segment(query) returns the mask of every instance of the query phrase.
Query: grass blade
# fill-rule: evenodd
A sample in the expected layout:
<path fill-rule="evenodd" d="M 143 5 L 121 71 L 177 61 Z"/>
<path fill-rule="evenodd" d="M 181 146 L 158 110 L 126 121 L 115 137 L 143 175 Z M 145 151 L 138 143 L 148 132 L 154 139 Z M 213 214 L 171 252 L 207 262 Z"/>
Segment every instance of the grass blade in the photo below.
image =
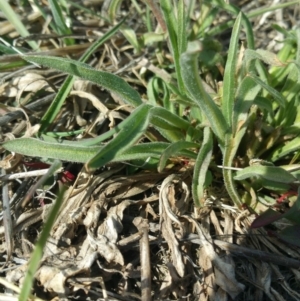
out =
<path fill-rule="evenodd" d="M 178 36 L 178 49 L 179 55 L 186 51 L 187 45 L 187 35 L 186 22 L 185 5 L 183 0 L 179 0 L 178 7 L 178 20 L 177 24 L 178 26 L 177 30 Z M 180 66 L 179 63 L 178 61 L 178 66 Z"/>
<path fill-rule="evenodd" d="M 123 27 L 121 31 L 124 36 L 130 44 L 134 47 L 135 51 L 135 54 L 139 54 L 141 51 L 141 45 L 136 35 L 136 32 L 132 29 L 128 27 Z"/>
<path fill-rule="evenodd" d="M 71 28 L 67 27 L 66 21 L 61 8 L 58 2 L 58 0 L 49 0 L 49 3 L 53 17 L 56 26 L 57 32 L 57 33 L 61 35 L 65 35 L 72 34 Z M 67 45 L 71 45 L 74 44 L 74 40 L 72 39 L 67 39 L 65 40 Z"/>
<path fill-rule="evenodd" d="M 43 254 L 43 250 L 45 246 L 51 230 L 54 224 L 56 217 L 63 202 L 64 188 L 60 193 L 52 207 L 49 215 L 37 242 L 34 251 L 31 256 L 29 263 L 27 272 L 24 280 L 22 286 L 22 287 L 18 301 L 27 301 L 30 294 L 30 291 L 34 280 L 34 276 L 40 264 Z M 50 176 L 55 173 L 55 171 L 61 167 L 61 162 L 55 161 L 49 169 L 49 173 L 44 176 L 46 180 Z"/>
<path fill-rule="evenodd" d="M 20 20 L 21 20 L 21 17 L 16 14 L 11 7 L 8 2 L 9 1 L 3 0 L 1 1 L 0 2 L 0 9 L 3 13 L 3 14 L 8 20 L 14 26 L 16 30 L 22 37 L 26 37 L 30 35 L 26 28 Z M 29 41 L 27 42 L 32 49 L 35 50 L 39 49 L 39 48 L 38 44 L 34 41 Z"/>
<path fill-rule="evenodd" d="M 123 161 L 138 160 L 142 160 L 146 161 L 149 158 L 159 159 L 162 155 L 167 149 L 170 145 L 169 143 L 163 142 L 151 142 L 149 143 L 144 143 L 136 145 L 131 146 L 123 151 L 124 152 L 120 153 L 115 161 Z M 196 159 L 196 154 L 192 151 L 186 150 L 187 146 L 184 147 L 186 148 L 177 148 L 177 150 L 176 155 L 183 156 L 192 159 Z M 195 145 L 200 146 L 197 144 L 193 144 Z"/>
<path fill-rule="evenodd" d="M 74 81 L 75 79 L 74 77 L 69 75 L 64 81 L 63 85 L 62 85 L 52 102 L 50 106 L 44 115 L 41 120 L 41 126 L 39 130 L 40 133 L 44 133 L 47 129 L 52 123 L 53 122 L 60 111 L 73 86 Z"/>
<path fill-rule="evenodd" d="M 202 200 L 204 195 L 205 183 L 206 181 L 208 168 L 211 160 L 213 148 L 213 136 L 210 128 L 206 127 L 204 130 L 204 135 L 202 145 L 197 157 L 196 162 L 194 169 L 192 184 L 192 193 L 194 202 L 197 207 L 202 207 L 203 205 Z"/>
<path fill-rule="evenodd" d="M 111 22 L 114 22 L 120 5 L 121 5 L 122 0 L 112 0 L 109 5 L 108 12 L 109 18 Z"/>
<path fill-rule="evenodd" d="M 185 18 L 181 15 L 181 18 L 176 20 L 176 18 L 174 14 L 174 8 L 171 4 L 171 0 L 162 0 L 160 1 L 161 7 L 166 23 L 168 31 L 169 39 L 170 41 L 171 51 L 173 55 L 176 72 L 177 76 L 178 86 L 181 93 L 184 93 L 185 89 L 182 77 L 180 65 L 180 57 L 181 53 L 178 51 L 184 47 L 184 41 L 181 41 L 182 39 L 179 40 L 183 43 L 179 46 L 178 42 L 178 38 L 177 25 L 178 23 L 178 27 L 184 28 L 186 24 L 180 24 L 179 26 L 178 22 L 184 22 Z M 181 14 L 184 14 L 184 10 L 181 10 Z"/>
<path fill-rule="evenodd" d="M 29 55 L 24 55 L 23 58 L 28 61 L 37 63 L 72 75 L 77 76 L 83 79 L 88 80 L 105 88 L 110 91 L 115 93 L 126 102 L 134 106 L 139 106 L 142 102 L 138 93 L 132 88 L 121 78 L 113 74 L 106 72 L 97 70 L 88 65 L 81 62 L 76 61 L 64 58 L 52 57 L 47 56 Z"/>
<path fill-rule="evenodd" d="M 231 37 L 227 60 L 225 68 L 223 83 L 222 111 L 230 128 L 232 125 L 233 119 L 233 109 L 235 98 L 235 92 L 237 79 L 236 78 L 236 71 L 238 56 L 238 47 L 239 37 L 241 26 L 241 20 L 242 16 L 240 12 L 237 18 L 234 25 Z"/>
<path fill-rule="evenodd" d="M 264 89 L 269 92 L 269 94 L 273 96 L 275 101 L 277 101 L 277 102 L 280 106 L 284 108 L 286 105 L 286 101 L 284 97 L 276 90 L 256 76 L 252 74 L 249 74 L 249 75 L 253 80 L 254 81 Z"/>
<path fill-rule="evenodd" d="M 233 136 L 229 134 L 226 135 L 226 144 L 224 149 L 225 149 L 223 157 L 223 162 L 224 166 L 232 166 L 232 163 L 236 153 L 238 146 L 242 136 L 244 135 L 246 129 L 245 128 L 242 130 L 240 130 L 237 134 L 235 138 L 231 137 Z M 233 179 L 232 170 L 224 168 L 223 171 L 224 184 L 229 195 L 236 206 L 241 207 L 242 203 L 241 199 L 236 189 L 235 184 Z"/>

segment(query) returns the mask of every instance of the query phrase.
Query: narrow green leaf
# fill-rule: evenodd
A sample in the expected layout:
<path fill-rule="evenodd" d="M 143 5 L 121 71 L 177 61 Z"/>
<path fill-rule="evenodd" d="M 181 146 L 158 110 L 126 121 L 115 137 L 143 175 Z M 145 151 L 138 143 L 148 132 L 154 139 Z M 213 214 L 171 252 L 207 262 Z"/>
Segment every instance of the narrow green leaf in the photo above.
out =
<path fill-rule="evenodd" d="M 111 22 L 114 22 L 120 5 L 121 5 L 122 0 L 112 0 L 109 5 L 108 12 L 109 18 Z"/>
<path fill-rule="evenodd" d="M 41 133 L 47 130 L 47 129 L 55 119 L 58 114 L 61 110 L 61 108 L 69 95 L 70 92 L 73 86 L 74 80 L 75 82 L 75 77 L 68 75 L 64 81 L 63 85 L 61 87 L 58 91 L 50 106 L 44 115 L 41 119 L 41 126 L 39 130 L 40 134 Z"/>
<path fill-rule="evenodd" d="M 25 55 L 21 57 L 28 61 L 37 63 L 54 69 L 59 70 L 80 78 L 88 80 L 105 88 L 110 91 L 115 93 L 127 103 L 136 106 L 142 104 L 139 94 L 132 88 L 121 78 L 113 74 L 106 72 L 97 70 L 88 65 L 81 62 L 76 61 L 64 58 L 53 57 L 33 55 Z"/>
<path fill-rule="evenodd" d="M 283 157 L 294 152 L 299 150 L 300 148 L 300 137 L 298 137 L 288 142 L 284 145 L 277 148 L 273 153 L 270 158 L 270 162 L 274 162 Z"/>
<path fill-rule="evenodd" d="M 124 36 L 130 44 L 134 47 L 135 51 L 135 54 L 139 54 L 141 50 L 141 46 L 137 38 L 136 33 L 134 30 L 128 27 L 123 27 L 121 31 Z"/>
<path fill-rule="evenodd" d="M 201 15 L 197 25 L 198 28 L 197 29 L 198 32 L 197 37 L 199 38 L 205 36 L 207 31 L 211 28 L 214 27 L 214 23 L 219 13 L 219 8 L 217 7 L 213 7 L 207 3 L 204 2 L 202 5 L 201 10 Z"/>
<path fill-rule="evenodd" d="M 264 82 L 259 78 L 253 74 L 249 74 L 249 78 L 250 77 L 259 85 L 264 89 L 270 93 L 274 98 L 274 99 L 280 106 L 285 107 L 286 105 L 286 101 L 284 97 L 278 91 L 273 88 L 268 84 Z"/>
<path fill-rule="evenodd" d="M 253 104 L 258 106 L 260 109 L 265 110 L 273 117 L 274 113 L 272 106 L 272 102 L 268 98 L 257 96 L 254 101 Z"/>
<path fill-rule="evenodd" d="M 289 63 L 295 64 L 294 65 L 298 72 L 297 71 L 298 75 L 298 79 L 297 82 L 299 85 L 300 81 L 300 63 L 294 60 Z"/>
<path fill-rule="evenodd" d="M 7 45 L 3 45 L 3 43 L 2 45 L 3 41 L 0 41 L 0 53 L 5 54 L 17 54 L 17 51 L 10 46 L 9 45 L 9 43 L 8 42 L 3 39 L 4 41 L 4 42 L 8 43 Z"/>
<path fill-rule="evenodd" d="M 230 41 L 228 56 L 225 68 L 223 84 L 222 110 L 228 125 L 231 127 L 233 120 L 233 108 L 235 99 L 236 79 L 236 72 L 238 56 L 238 47 L 239 37 L 241 26 L 241 20 L 242 16 L 240 12 L 237 18 L 234 25 Z"/>
<path fill-rule="evenodd" d="M 179 47 L 178 42 L 178 38 L 177 25 L 179 21 L 180 20 L 176 20 L 174 12 L 174 8 L 171 4 L 171 0 L 161 0 L 160 3 L 161 7 L 166 23 L 168 29 L 168 33 L 170 42 L 171 49 L 170 49 L 173 55 L 176 72 L 177 76 L 178 84 L 179 89 L 182 94 L 185 90 L 184 85 L 182 79 L 180 64 L 179 60 L 180 58 L 181 53 L 179 53 L 179 49 L 180 48 L 184 45 L 182 45 Z M 183 17 L 180 21 L 183 22 Z M 183 25 L 179 25 L 181 26 L 185 26 L 185 24 Z M 183 13 L 183 11 L 180 12 Z"/>
<path fill-rule="evenodd" d="M 246 125 L 250 107 L 252 106 L 257 97 L 257 95 L 261 89 L 261 87 L 253 81 L 254 80 L 247 75 L 240 84 L 236 93 L 236 101 L 234 105 L 233 122 L 232 126 L 234 135 L 241 129 L 241 127 Z"/>
<path fill-rule="evenodd" d="M 87 147 L 78 145 L 73 145 L 65 144 L 57 142 L 47 142 L 42 140 L 31 138 L 20 138 L 5 142 L 1 146 L 7 150 L 13 152 L 28 156 L 35 157 L 39 157 L 47 159 L 56 159 L 64 161 L 72 162 L 85 163 L 98 153 L 101 148 L 100 146 Z"/>
<path fill-rule="evenodd" d="M 146 130 L 149 123 L 149 114 L 151 106 L 143 104 L 133 111 L 129 117 L 127 117 L 127 126 L 122 129 L 113 140 L 112 140 L 103 147 L 98 154 L 86 163 L 87 170 L 93 170 L 102 166 L 114 160 L 127 148 L 134 143 L 143 135 Z"/>
<path fill-rule="evenodd" d="M 186 18 L 185 7 L 186 7 L 183 0 L 179 0 L 178 7 L 178 20 L 177 24 L 178 28 L 177 27 L 178 39 L 178 50 L 179 54 L 181 54 L 186 51 L 187 45 L 187 37 Z"/>
<path fill-rule="evenodd" d="M 149 158 L 154 158 L 158 159 L 165 150 L 169 145 L 169 143 L 165 142 L 152 142 L 148 143 L 143 143 L 131 146 L 123 151 L 118 155 L 117 161 L 121 161 L 140 160 L 146 160 Z"/>
<path fill-rule="evenodd" d="M 246 15 L 250 18 L 253 18 L 259 16 L 260 16 L 265 13 L 268 13 L 273 11 L 282 9 L 290 6 L 297 5 L 299 4 L 299 0 L 295 0 L 293 1 L 289 1 L 282 3 L 279 2 L 278 4 L 274 5 L 268 5 L 261 7 L 258 8 L 249 12 L 250 13 Z"/>
<path fill-rule="evenodd" d="M 284 183 L 279 183 L 277 180 L 277 182 L 261 178 L 260 178 L 256 180 L 259 183 L 260 187 L 263 187 L 269 190 L 278 192 L 283 193 L 289 190 L 290 188 L 290 184 Z"/>
<path fill-rule="evenodd" d="M 5 142 L 2 147 L 9 151 L 32 157 L 38 157 L 50 159 L 56 159 L 69 162 L 86 163 L 95 156 L 96 156 L 103 147 L 98 145 L 91 146 L 84 145 L 84 143 L 89 144 L 93 141 L 88 142 L 83 140 L 78 142 L 68 141 L 67 140 L 60 142 L 52 138 L 47 141 L 31 138 L 21 138 Z M 147 160 L 148 157 L 159 159 L 163 153 L 170 144 L 166 142 L 152 142 L 150 143 L 144 143 L 131 146 L 120 152 L 112 161 L 116 162 L 134 160 Z M 182 149 L 177 151 L 177 155 L 186 157 L 192 159 L 196 159 L 196 155 L 194 152 Z"/>
<path fill-rule="evenodd" d="M 147 32 L 150 33 L 154 31 L 153 29 L 152 18 L 152 11 L 151 11 L 149 6 L 147 4 L 146 11 L 146 19 L 145 21 L 147 29 Z"/>
<path fill-rule="evenodd" d="M 77 130 L 72 130 L 64 132 L 47 132 L 43 135 L 45 135 L 45 137 L 50 137 L 54 138 L 59 139 L 63 137 L 69 137 L 78 135 L 84 133 L 85 131 L 84 129 L 81 129 Z"/>
<path fill-rule="evenodd" d="M 33 2 L 36 7 L 36 8 L 43 17 L 46 22 L 46 20 L 48 21 L 49 16 L 48 7 L 43 6 L 42 2 L 38 0 L 33 0 Z M 49 25 L 52 30 L 58 34 L 59 34 L 59 31 L 56 24 L 55 23 L 53 19 L 52 20 Z"/>
<path fill-rule="evenodd" d="M 190 122 L 189 122 L 178 116 L 170 112 L 166 109 L 162 107 L 153 107 L 151 110 L 151 123 L 155 126 L 170 130 L 174 130 L 179 129 L 183 131 L 187 131 L 190 126 Z"/>
<path fill-rule="evenodd" d="M 46 221 L 40 234 L 34 250 L 31 256 L 28 267 L 25 277 L 24 282 L 23 280 L 21 291 L 18 300 L 21 301 L 26 301 L 28 300 L 33 283 L 36 272 L 40 265 L 43 254 L 43 250 L 47 242 L 51 230 L 53 226 L 59 211 L 63 203 L 63 196 L 66 189 L 62 189 L 53 205 Z M 44 176 L 50 177 L 61 165 L 61 162 L 55 161 L 50 168 L 48 174 Z"/>
<path fill-rule="evenodd" d="M 164 80 L 159 77 L 153 76 L 149 81 L 147 87 L 147 94 L 149 103 L 153 104 L 155 106 L 160 105 L 164 108 L 170 112 L 175 113 L 176 111 L 175 105 L 170 100 L 170 90 L 168 86 L 164 81 Z"/>
<path fill-rule="evenodd" d="M 231 167 L 239 145 L 242 138 L 245 132 L 246 128 L 244 127 L 245 128 L 239 130 L 234 137 L 229 133 L 225 136 L 225 144 L 223 158 L 223 165 L 226 166 Z M 224 168 L 223 170 L 223 174 L 224 182 L 226 189 L 233 202 L 236 206 L 241 207 L 242 205 L 242 201 L 240 196 L 236 189 L 235 184 L 233 180 L 233 177 L 232 170 Z"/>
<path fill-rule="evenodd" d="M 242 180 L 247 179 L 253 177 L 262 177 L 262 178 L 276 182 L 283 183 L 292 183 L 297 180 L 293 175 L 284 169 L 280 167 L 272 166 L 261 166 L 253 165 L 255 166 L 250 166 L 243 169 L 237 172 L 234 178 L 236 180 Z"/>
<path fill-rule="evenodd" d="M 163 137 L 169 142 L 172 143 L 186 139 L 185 138 L 184 132 L 183 134 L 182 131 L 176 130 L 175 129 L 171 130 L 167 130 L 162 128 L 156 127 L 157 130 L 161 135 Z"/>
<path fill-rule="evenodd" d="M 202 202 L 204 195 L 205 183 L 207 175 L 208 168 L 211 161 L 212 154 L 213 148 L 213 136 L 210 128 L 206 127 L 204 130 L 204 133 L 202 145 L 197 157 L 196 162 L 194 169 L 192 184 L 192 193 L 194 202 L 197 207 L 201 207 L 204 205 Z"/>
<path fill-rule="evenodd" d="M 49 0 L 49 3 L 53 17 L 56 27 L 58 31 L 57 33 L 63 35 L 65 35 L 72 34 L 72 33 L 71 29 L 67 26 L 65 16 L 64 18 L 62 10 L 57 0 Z M 66 43 L 67 45 L 71 45 L 74 44 L 74 40 L 72 39 L 66 39 Z"/>
<path fill-rule="evenodd" d="M 272 210 L 274 209 L 269 208 L 255 219 L 252 223 L 251 226 L 252 229 L 262 227 L 268 225 L 273 222 L 278 220 L 282 218 L 282 214 L 279 213 L 279 212 Z"/>
<path fill-rule="evenodd" d="M 136 145 L 131 146 L 120 153 L 115 161 L 120 161 L 141 160 L 145 160 L 145 162 L 148 158 L 152 158 L 159 159 L 161 156 L 171 144 L 164 142 L 151 142 L 149 143 L 143 143 Z M 184 156 L 191 159 L 196 159 L 196 154 L 193 152 L 186 149 L 177 149 L 177 153 L 175 153 L 179 156 Z M 198 144 L 195 145 L 199 146 Z"/>
<path fill-rule="evenodd" d="M 24 25 L 21 21 L 22 18 L 16 14 L 9 4 L 8 1 L 4 0 L 1 0 L 0 3 L 0 9 L 3 13 L 3 16 L 14 26 L 16 30 L 20 35 L 20 36 L 25 37 L 29 36 L 29 33 Z M 39 48 L 38 44 L 34 41 L 29 41 L 27 42 L 33 50 L 38 50 Z"/>

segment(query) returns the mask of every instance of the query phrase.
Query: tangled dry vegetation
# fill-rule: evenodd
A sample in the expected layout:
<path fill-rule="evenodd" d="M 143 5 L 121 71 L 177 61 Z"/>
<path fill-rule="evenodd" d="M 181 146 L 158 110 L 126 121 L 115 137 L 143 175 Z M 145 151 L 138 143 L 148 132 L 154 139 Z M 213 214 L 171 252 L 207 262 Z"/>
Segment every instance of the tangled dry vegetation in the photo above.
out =
<path fill-rule="evenodd" d="M 164 172 L 149 171 L 122 163 L 111 163 L 92 175 L 84 173 L 80 164 L 65 164 L 63 168 L 78 179 L 73 182 L 65 172 L 36 190 L 32 197 L 28 197 L 28 192 L 35 188 L 36 177 L 10 181 L 6 189 L 11 202 L 11 209 L 14 225 L 12 232 L 14 246 L 7 246 L 4 237 L 4 228 L 1 227 L 2 243 L 0 252 L 4 263 L 6 254 L 12 258 L 2 270 L 2 276 L 10 283 L 21 286 L 34 245 L 46 219 L 58 186 L 68 185 L 61 209 L 47 242 L 34 285 L 33 294 L 44 300 L 234 300 L 300 300 L 300 248 L 287 245 L 271 235 L 264 229 L 250 230 L 249 227 L 255 216 L 247 210 L 243 211 L 234 208 L 222 186 L 222 172 L 214 170 L 214 185 L 208 190 L 204 208 L 195 208 L 190 189 L 194 162 L 180 157 L 172 160 Z M 37 131 L 39 121 L 66 75 L 52 70 L 40 69 L 32 65 L 2 73 L 1 94 L 0 121 L 2 137 L 19 136 L 21 132 L 30 137 Z M 87 82 L 77 80 L 69 97 L 51 131 L 64 132 L 85 127 L 85 138 L 92 137 L 113 127 L 130 114 L 131 108 L 125 105 L 115 96 Z M 89 64 L 119 75 L 137 89 L 144 98 L 149 74 L 157 74 L 166 78 L 169 73 L 153 64 L 153 48 L 149 47 L 139 54 L 133 54 L 132 47 L 119 33 L 107 43 L 93 58 Z M 106 31 L 106 23 L 83 15 L 74 24 L 74 32 L 79 35 L 88 35 L 86 39 L 92 39 Z M 47 39 L 41 36 L 44 51 L 49 55 L 71 56 L 76 59 L 87 46 L 86 42 L 72 46 L 58 47 L 59 40 Z M 37 159 L 18 157 L 4 157 L 2 164 L 10 174 L 24 172 L 24 161 L 28 171 L 38 169 L 38 165 L 29 166 Z M 138 32 L 144 29 L 138 15 L 130 1 L 123 1 L 120 12 L 130 13 L 127 21 Z M 263 42 L 274 43 L 264 35 L 271 28 L 266 26 L 266 18 L 279 18 L 271 14 L 254 21 L 258 33 L 263 36 Z M 31 29 L 37 31 L 39 17 L 24 12 L 24 19 L 31 17 Z M 2 18 L 1 23 L 2 32 L 14 38 L 16 34 Z M 286 10 L 282 12 L 282 22 L 291 23 L 291 11 Z M 10 290 L 2 280 L 2 296 L 9 296 Z M 101 0 L 99 4 L 93 4 L 93 8 L 100 11 L 102 4 Z M 16 56 L 11 55 L 4 59 L 13 61 Z M 36 101 L 25 104 L 32 96 Z M 267 30 L 259 30 L 259 24 Z M 43 24 L 48 34 L 47 24 Z M 299 15 L 296 9 L 292 12 Z"/>

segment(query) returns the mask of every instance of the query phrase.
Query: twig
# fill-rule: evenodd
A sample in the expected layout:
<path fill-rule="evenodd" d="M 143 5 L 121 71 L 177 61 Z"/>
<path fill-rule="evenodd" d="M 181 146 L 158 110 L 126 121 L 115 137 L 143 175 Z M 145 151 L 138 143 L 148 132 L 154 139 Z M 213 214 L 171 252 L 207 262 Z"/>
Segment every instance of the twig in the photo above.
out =
<path fill-rule="evenodd" d="M 2 189 L 2 195 L 3 215 L 3 221 L 5 233 L 5 241 L 7 249 L 7 255 L 6 262 L 8 262 L 11 258 L 13 250 L 13 239 L 12 220 L 10 212 L 10 206 L 8 192 L 8 184 L 4 182 Z M 5 169 L 2 169 L 2 175 L 6 175 L 6 173 Z"/>
<path fill-rule="evenodd" d="M 163 32 L 167 32 L 167 27 L 165 23 L 164 19 L 159 8 L 153 0 L 144 0 L 145 3 L 148 4 L 161 28 L 162 28 Z"/>
<path fill-rule="evenodd" d="M 40 107 L 44 106 L 48 104 L 54 99 L 55 95 L 55 93 L 50 94 L 24 107 L 24 109 L 34 111 L 39 107 Z M 16 110 L 16 111 L 8 113 L 2 117 L 0 117 L 0 126 L 3 126 L 14 120 L 23 116 L 23 112 L 20 110 Z"/>
<path fill-rule="evenodd" d="M 50 170 L 48 169 L 41 169 L 43 170 L 38 170 L 23 172 L 12 174 L 4 175 L 0 176 L 0 181 L 15 180 L 13 179 L 27 178 L 39 176 L 42 176 L 46 174 Z M 57 173 L 62 171 L 62 168 L 58 170 L 55 172 Z"/>
<path fill-rule="evenodd" d="M 144 301 L 151 301 L 151 275 L 150 254 L 148 234 L 149 230 L 148 220 L 147 219 L 143 219 L 140 217 L 138 217 L 133 220 L 134 225 L 140 230 L 138 231 L 142 233 L 142 236 L 140 240 L 140 251 L 141 273 L 141 300 Z"/>
<path fill-rule="evenodd" d="M 295 259 L 290 258 L 276 254 L 271 253 L 244 247 L 233 244 L 219 240 L 213 240 L 213 243 L 217 246 L 226 251 L 228 251 L 235 254 L 236 255 L 245 257 L 249 257 L 261 260 L 261 261 L 266 262 L 272 263 L 283 266 L 291 268 L 299 269 L 300 267 L 300 261 Z"/>

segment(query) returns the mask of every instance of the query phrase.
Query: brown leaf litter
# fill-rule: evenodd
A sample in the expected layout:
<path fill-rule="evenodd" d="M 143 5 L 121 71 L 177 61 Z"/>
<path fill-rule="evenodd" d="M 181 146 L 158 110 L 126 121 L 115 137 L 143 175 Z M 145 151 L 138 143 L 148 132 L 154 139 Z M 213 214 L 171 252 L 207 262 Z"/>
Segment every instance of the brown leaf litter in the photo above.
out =
<path fill-rule="evenodd" d="M 228 296 L 235 300 L 260 300 L 264 293 L 272 300 L 285 300 L 286 296 L 300 298 L 297 290 L 291 288 L 285 278 L 292 277 L 298 279 L 300 263 L 299 250 L 287 246 L 274 238 L 269 236 L 262 230 L 248 230 L 252 218 L 247 211 L 242 212 L 230 207 L 224 209 L 210 199 L 206 199 L 209 205 L 192 213 L 193 203 L 190 196 L 189 186 L 191 178 L 187 174 L 161 174 L 144 172 L 131 176 L 122 176 L 122 165 L 115 165 L 111 168 L 93 176 L 92 180 L 86 178 L 84 173 L 78 187 L 70 187 L 64 200 L 64 204 L 49 237 L 40 267 L 36 275 L 36 289 L 40 296 L 46 300 L 59 296 L 59 300 L 66 300 L 72 296 L 82 297 L 102 298 L 106 294 L 110 300 L 175 300 L 228 300 Z M 15 225 L 14 237 L 15 251 L 13 260 L 17 263 L 10 265 L 11 270 L 6 271 L 6 279 L 13 283 L 22 283 L 33 244 L 51 205 L 44 205 L 26 210 L 20 214 Z M 274 262 L 274 253 L 278 258 L 278 262 Z M 283 265 L 285 269 L 279 269 L 277 264 Z M 23 258 L 22 264 L 17 262 Z"/>

